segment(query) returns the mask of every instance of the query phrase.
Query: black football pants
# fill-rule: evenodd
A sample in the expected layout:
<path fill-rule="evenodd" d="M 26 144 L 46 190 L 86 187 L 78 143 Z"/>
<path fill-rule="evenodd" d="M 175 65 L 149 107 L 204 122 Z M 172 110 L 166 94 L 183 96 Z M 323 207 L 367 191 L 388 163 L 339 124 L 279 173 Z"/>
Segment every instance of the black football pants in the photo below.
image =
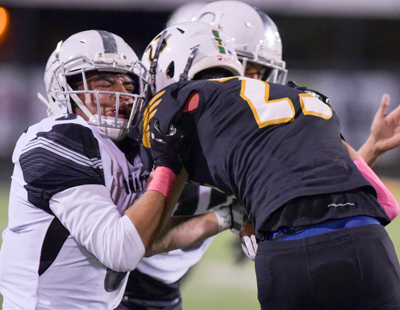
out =
<path fill-rule="evenodd" d="M 263 241 L 259 243 L 258 250 L 255 262 L 258 291 L 258 297 L 262 310 L 326 310 L 379 310 L 400 309 L 400 265 L 393 244 L 383 226 L 379 225 L 368 225 L 350 228 L 346 228 L 298 240 L 284 241 Z"/>

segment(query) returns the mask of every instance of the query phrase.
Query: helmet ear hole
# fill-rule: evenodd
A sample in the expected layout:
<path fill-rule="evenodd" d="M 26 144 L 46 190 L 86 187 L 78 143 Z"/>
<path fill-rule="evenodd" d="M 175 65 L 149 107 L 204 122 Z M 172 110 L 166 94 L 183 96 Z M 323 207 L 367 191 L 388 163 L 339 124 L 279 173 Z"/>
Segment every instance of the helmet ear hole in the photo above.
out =
<path fill-rule="evenodd" d="M 166 71 L 166 75 L 170 78 L 173 78 L 174 77 L 174 73 L 175 69 L 173 68 L 175 68 L 174 61 L 172 61 L 169 65 Z"/>

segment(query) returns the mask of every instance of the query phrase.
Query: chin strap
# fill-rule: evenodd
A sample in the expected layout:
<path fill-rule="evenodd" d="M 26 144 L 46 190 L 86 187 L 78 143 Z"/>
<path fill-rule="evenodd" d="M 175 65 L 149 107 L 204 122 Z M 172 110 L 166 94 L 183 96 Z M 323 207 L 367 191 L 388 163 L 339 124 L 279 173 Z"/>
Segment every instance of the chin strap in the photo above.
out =
<path fill-rule="evenodd" d="M 37 95 L 39 100 L 43 102 L 46 105 L 47 109 L 47 115 L 50 116 L 54 115 L 53 110 L 52 112 L 51 107 L 48 101 L 47 101 L 43 95 L 38 92 Z"/>
<path fill-rule="evenodd" d="M 48 102 L 42 94 L 38 92 L 37 95 L 39 100 L 40 100 L 46 105 L 49 110 L 50 108 L 50 106 Z"/>

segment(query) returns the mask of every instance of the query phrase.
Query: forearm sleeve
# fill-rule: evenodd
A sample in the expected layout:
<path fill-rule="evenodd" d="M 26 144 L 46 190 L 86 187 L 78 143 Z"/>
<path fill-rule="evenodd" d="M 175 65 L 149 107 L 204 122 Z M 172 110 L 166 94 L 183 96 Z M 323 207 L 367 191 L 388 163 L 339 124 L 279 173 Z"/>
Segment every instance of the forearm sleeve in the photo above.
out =
<path fill-rule="evenodd" d="M 354 162 L 357 166 L 360 171 L 363 175 L 371 184 L 375 189 L 377 193 L 377 197 L 378 201 L 382 206 L 385 210 L 391 221 L 398 215 L 399 211 L 399 206 L 395 198 L 392 194 L 384 184 L 374 172 L 366 163 L 361 157 L 354 159 Z"/>
<path fill-rule="evenodd" d="M 65 190 L 54 195 L 50 201 L 50 207 L 53 212 L 74 238 L 90 252 L 102 263 L 109 268 L 115 271 L 129 271 L 135 269 L 145 252 L 145 248 L 141 239 L 134 225 L 127 216 L 121 216 L 113 202 L 106 187 L 99 185 L 82 185 Z"/>

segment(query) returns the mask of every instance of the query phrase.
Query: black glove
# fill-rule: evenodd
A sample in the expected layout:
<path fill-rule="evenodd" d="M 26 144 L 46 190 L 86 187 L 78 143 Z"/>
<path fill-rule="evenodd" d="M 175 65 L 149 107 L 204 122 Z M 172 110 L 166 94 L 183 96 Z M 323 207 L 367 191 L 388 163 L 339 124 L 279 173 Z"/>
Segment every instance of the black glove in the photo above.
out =
<path fill-rule="evenodd" d="M 150 134 L 151 151 L 154 162 L 153 170 L 154 169 L 159 166 L 169 167 L 174 173 L 178 175 L 182 167 L 181 159 L 180 158 L 180 154 L 183 144 L 184 137 L 180 129 L 171 124 L 168 134 L 164 134 L 161 132 L 159 120 L 154 118 L 150 122 Z"/>
<path fill-rule="evenodd" d="M 296 82 L 292 81 L 288 81 L 286 85 L 292 88 L 294 88 L 307 93 L 315 97 L 323 102 L 328 105 L 329 105 L 329 98 L 321 93 L 317 91 L 303 87 L 298 86 Z"/>

